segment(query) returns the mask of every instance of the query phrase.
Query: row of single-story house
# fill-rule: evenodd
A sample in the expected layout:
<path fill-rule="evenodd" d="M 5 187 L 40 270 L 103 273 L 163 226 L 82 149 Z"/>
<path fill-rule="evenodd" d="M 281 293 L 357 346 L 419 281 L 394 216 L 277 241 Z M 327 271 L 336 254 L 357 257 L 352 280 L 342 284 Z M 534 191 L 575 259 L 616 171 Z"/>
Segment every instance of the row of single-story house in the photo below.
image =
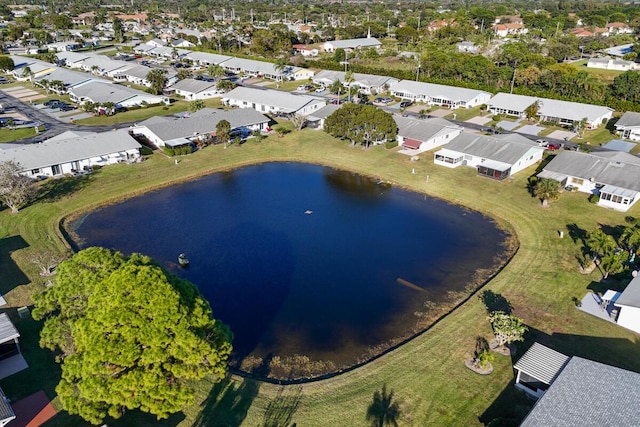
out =
<path fill-rule="evenodd" d="M 216 129 L 219 122 L 225 120 L 229 122 L 231 129 L 231 133 L 247 134 L 254 131 L 267 131 L 270 119 L 252 109 L 241 109 L 227 110 L 206 108 L 193 113 L 187 113 L 171 117 L 161 116 L 153 117 L 133 126 L 130 130 L 133 135 L 142 135 L 153 144 L 159 147 L 176 147 L 196 143 L 200 140 L 212 141 L 216 135 Z"/>
<path fill-rule="evenodd" d="M 135 162 L 140 156 L 140 145 L 125 129 L 101 133 L 68 131 L 40 143 L 20 145 L 16 147 L 0 150 L 0 161 L 14 161 L 20 165 L 24 176 L 36 178 L 61 176 L 67 174 L 81 173 L 94 167 L 126 162 L 127 163 Z"/>
<path fill-rule="evenodd" d="M 625 112 L 617 121 L 615 124 L 616 132 L 623 138 L 635 141 L 640 141 L 640 113 L 634 112 Z"/>
<path fill-rule="evenodd" d="M 278 81 L 283 80 L 305 80 L 313 77 L 314 73 L 312 70 L 288 65 L 281 68 L 276 64 L 268 62 L 230 56 L 205 53 L 148 44 L 142 44 L 134 47 L 134 52 L 141 54 L 162 57 L 168 59 L 187 59 L 192 61 L 198 65 L 208 66 L 209 65 L 218 65 L 227 71 L 257 77 L 262 77 Z"/>
<path fill-rule="evenodd" d="M 388 90 L 396 97 L 421 103 L 445 107 L 453 109 L 462 108 L 470 108 L 488 103 L 492 95 L 487 92 L 479 90 L 421 82 L 409 80 L 401 80 L 390 85 Z"/>
<path fill-rule="evenodd" d="M 486 101 L 487 109 L 494 114 L 501 114 L 525 119 L 527 110 L 529 107 L 537 103 L 538 105 L 537 117 L 544 122 L 552 122 L 562 126 L 577 126 L 582 120 L 586 120 L 586 128 L 590 129 L 595 128 L 607 123 L 612 117 L 614 110 L 608 107 L 560 100 L 504 93 L 499 93 Z"/>
<path fill-rule="evenodd" d="M 340 71 L 322 70 L 311 78 L 314 83 L 327 87 L 331 86 L 335 81 L 339 81 L 344 87 L 353 87 L 357 86 L 362 92 L 369 95 L 373 95 L 386 92 L 392 84 L 396 83 L 400 80 L 387 76 L 382 76 L 359 73 L 352 73 L 352 82 L 346 82 L 346 72 Z"/>

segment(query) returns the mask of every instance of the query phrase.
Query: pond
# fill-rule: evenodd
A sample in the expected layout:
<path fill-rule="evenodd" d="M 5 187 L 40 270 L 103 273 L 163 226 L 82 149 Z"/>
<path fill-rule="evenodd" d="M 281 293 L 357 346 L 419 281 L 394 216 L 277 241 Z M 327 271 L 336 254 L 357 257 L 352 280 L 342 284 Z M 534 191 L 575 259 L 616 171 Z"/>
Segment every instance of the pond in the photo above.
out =
<path fill-rule="evenodd" d="M 235 334 L 232 367 L 265 377 L 306 377 L 334 372 L 367 360 L 417 333 L 469 295 L 510 257 L 510 237 L 488 218 L 476 212 L 362 176 L 325 167 L 295 163 L 268 163 L 220 173 L 152 192 L 89 213 L 68 225 L 78 247 L 103 246 L 128 254 L 138 252 L 151 256 L 168 270 L 195 283 L 210 303 L 215 317 L 227 323 Z M 180 268 L 176 257 L 184 251 L 190 259 L 189 268 Z"/>

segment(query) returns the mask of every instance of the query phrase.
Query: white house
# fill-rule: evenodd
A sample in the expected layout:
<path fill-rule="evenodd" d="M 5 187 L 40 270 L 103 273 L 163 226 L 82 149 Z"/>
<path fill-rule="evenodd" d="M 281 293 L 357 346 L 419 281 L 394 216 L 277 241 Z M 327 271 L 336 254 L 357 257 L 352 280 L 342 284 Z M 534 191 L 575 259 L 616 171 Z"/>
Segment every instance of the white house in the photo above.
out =
<path fill-rule="evenodd" d="M 640 333 L 640 275 L 633 278 L 615 302 L 614 305 L 619 308 L 619 311 L 616 323 L 621 326 L 631 330 L 637 333 Z"/>
<path fill-rule="evenodd" d="M 169 102 L 167 97 L 152 94 L 135 89 L 120 85 L 111 83 L 90 82 L 81 86 L 72 88 L 68 91 L 71 100 L 81 105 L 87 102 L 91 102 L 95 104 L 113 103 L 115 107 L 120 107 L 127 108 L 135 106 L 152 105 Z"/>
<path fill-rule="evenodd" d="M 504 179 L 536 163 L 542 159 L 544 148 L 519 135 L 509 134 L 494 136 L 487 136 L 469 133 L 462 133 L 434 154 L 434 163 L 445 167 L 454 168 L 460 166 L 467 166 L 477 168 L 479 175 L 498 180 Z"/>
<path fill-rule="evenodd" d="M 254 131 L 263 131 L 267 129 L 270 119 L 263 115 L 251 109 L 226 110 L 205 108 L 194 113 L 181 115 L 177 117 L 153 117 L 131 128 L 131 132 L 136 135 L 143 135 L 153 144 L 160 147 L 166 146 L 173 147 L 195 142 L 199 139 L 215 138 L 217 124 L 223 120 L 228 121 L 231 127 L 232 133 L 243 130 L 247 133 Z"/>
<path fill-rule="evenodd" d="M 231 56 L 215 54 L 204 52 L 193 51 L 185 55 L 185 59 L 189 59 L 194 63 L 202 66 L 217 65 L 232 58 Z"/>
<path fill-rule="evenodd" d="M 298 53 L 302 55 L 304 57 L 314 57 L 318 55 L 320 51 L 316 48 L 304 45 L 305 44 L 295 44 L 291 46 L 293 47 L 294 53 Z"/>
<path fill-rule="evenodd" d="M 436 105 L 451 108 L 470 108 L 487 103 L 491 97 L 490 93 L 474 89 L 464 88 L 406 80 L 401 81 L 390 84 L 390 91 L 394 96 L 416 102 L 424 103 L 428 105 Z"/>
<path fill-rule="evenodd" d="M 327 87 L 331 86 L 335 81 L 339 81 L 345 87 L 356 86 L 366 94 L 376 94 L 384 92 L 388 89 L 388 87 L 398 82 L 398 79 L 392 77 L 358 73 L 352 73 L 353 82 L 347 83 L 345 80 L 346 73 L 343 71 L 322 70 L 315 75 L 312 79 L 313 82 Z"/>
<path fill-rule="evenodd" d="M 326 102 L 324 99 L 305 95 L 289 93 L 275 90 L 253 88 L 238 86 L 226 94 L 222 99 L 222 103 L 232 106 L 236 106 L 240 108 L 252 108 L 259 112 L 266 114 L 269 113 L 277 115 L 300 115 L 305 116 L 314 112 L 325 106 Z"/>
<path fill-rule="evenodd" d="M 331 53 L 340 48 L 346 51 L 351 51 L 355 49 L 362 48 L 380 48 L 382 44 L 380 41 L 373 37 L 366 37 L 368 38 L 363 38 L 340 40 L 326 41 L 322 46 L 322 50 Z"/>
<path fill-rule="evenodd" d="M 640 64 L 630 61 L 619 59 L 614 59 L 608 56 L 602 57 L 590 58 L 587 63 L 587 68 L 594 68 L 621 71 L 636 70 L 640 69 Z"/>
<path fill-rule="evenodd" d="M 620 134 L 622 138 L 623 138 L 635 141 L 640 141 L 640 113 L 634 112 L 625 112 L 615 124 L 616 132 Z"/>
<path fill-rule="evenodd" d="M 327 104 L 327 105 L 312 113 L 305 117 L 306 125 L 311 128 L 318 129 L 323 129 L 326 118 L 332 114 L 337 110 L 342 107 L 342 105 L 334 104 Z"/>
<path fill-rule="evenodd" d="M 562 151 L 551 160 L 537 176 L 541 178 L 553 179 L 559 182 L 564 186 L 570 185 L 577 191 L 589 194 L 599 195 L 598 206 L 606 207 L 623 212 L 628 211 L 638 200 L 640 192 L 640 158 L 627 153 L 619 152 L 598 152 L 586 153 L 571 151 Z"/>
<path fill-rule="evenodd" d="M 217 82 L 210 82 L 193 79 L 185 79 L 177 82 L 170 88 L 174 89 L 176 94 L 182 96 L 187 100 L 202 100 L 221 96 L 222 92 L 217 90 Z"/>
<path fill-rule="evenodd" d="M 438 118 L 428 119 L 424 120 L 415 118 L 394 115 L 394 119 L 398 127 L 397 138 L 399 147 L 402 147 L 405 154 L 413 155 L 434 149 L 450 142 L 456 137 L 462 133 L 463 129 L 461 126 L 454 125 L 446 120 Z"/>
<path fill-rule="evenodd" d="M 125 162 L 135 162 L 140 156 L 140 144 L 130 135 L 126 129 L 121 129 L 108 132 L 99 133 L 87 132 L 75 132 L 69 131 L 37 144 L 26 144 L 15 148 L 0 150 L 0 161 L 15 160 L 23 169 L 22 174 L 29 177 L 50 177 L 76 173 L 95 167 Z"/>
<path fill-rule="evenodd" d="M 486 103 L 488 110 L 494 114 L 501 114 L 523 118 L 526 117 L 526 109 L 530 106 L 537 102 L 539 105 L 538 116 L 541 121 L 554 122 L 561 126 L 575 126 L 586 118 L 586 127 L 589 129 L 596 128 L 606 123 L 612 117 L 614 110 L 608 107 L 596 105 L 573 102 L 528 96 L 504 93 L 499 93 L 494 96 Z"/>

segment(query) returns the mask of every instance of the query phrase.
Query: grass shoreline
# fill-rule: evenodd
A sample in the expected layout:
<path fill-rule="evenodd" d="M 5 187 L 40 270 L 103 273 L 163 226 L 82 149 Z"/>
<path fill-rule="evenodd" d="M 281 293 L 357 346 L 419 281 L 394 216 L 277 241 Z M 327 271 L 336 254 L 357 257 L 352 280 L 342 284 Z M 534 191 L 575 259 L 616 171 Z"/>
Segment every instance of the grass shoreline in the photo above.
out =
<path fill-rule="evenodd" d="M 364 151 L 333 139 L 320 132 L 306 130 L 292 133 L 283 138 L 271 137 L 261 143 L 249 142 L 240 147 L 209 147 L 174 164 L 173 160 L 154 156 L 138 165 L 114 165 L 96 172 L 95 177 L 68 195 L 33 205 L 16 215 L 0 211 L 0 232 L 3 237 L 20 236 L 28 246 L 13 250 L 7 249 L 0 239 L 0 251 L 11 251 L 11 260 L 26 279 L 5 281 L 0 288 L 12 308 L 29 304 L 31 294 L 45 287 L 34 266 L 29 263 L 29 255 L 43 249 L 68 250 L 61 235 L 55 232 L 70 214 L 97 208 L 107 201 L 112 202 L 208 174 L 269 161 L 290 161 L 311 163 L 337 168 L 387 181 L 397 186 L 484 213 L 517 237 L 519 246 L 511 261 L 483 287 L 506 297 L 531 330 L 526 342 L 538 340 L 566 354 L 577 355 L 640 372 L 640 351 L 636 334 L 575 310 L 571 297 L 581 296 L 601 280 L 595 272 L 587 276 L 578 274 L 575 257 L 580 243 L 571 238 L 559 239 L 556 232 L 574 223 L 579 229 L 589 230 L 600 224 L 621 224 L 626 215 L 638 215 L 639 209 L 636 205 L 626 214 L 611 211 L 588 204 L 580 194 L 565 194 L 546 211 L 526 191 L 527 176 L 535 172 L 532 168 L 502 182 L 479 178 L 472 168 L 449 169 L 435 166 L 431 160 L 413 162 L 393 150 L 376 147 Z M 222 385 L 199 382 L 196 403 L 167 425 L 217 425 L 252 426 L 264 424 L 273 414 L 274 407 L 296 396 L 296 407 L 279 407 L 289 421 L 310 427 L 339 425 L 368 426 L 365 415 L 374 393 L 384 385 L 394 392 L 401 408 L 400 424 L 413 426 L 442 425 L 482 425 L 499 415 L 514 419 L 521 418 L 528 408 L 510 384 L 513 377 L 510 358 L 497 356 L 492 376 L 480 377 L 465 369 L 463 361 L 473 353 L 476 336 L 491 336 L 485 308 L 478 298 L 471 297 L 419 336 L 363 366 L 335 377 L 301 385 L 283 386 L 259 382 L 233 375 Z M 57 370 L 34 376 L 29 369 L 1 382 L 3 389 L 15 401 L 39 386 L 52 398 Z M 109 425 L 159 425 L 155 419 L 132 411 L 121 420 L 109 421 Z M 80 420 L 62 413 L 47 425 L 85 425 Z M 52 356 L 31 343 L 27 357 L 51 361 Z M 38 331 L 34 321 L 16 320 L 19 330 Z M 0 279 L 16 270 L 9 264 L 0 264 Z M 40 382 L 25 388 L 34 379 Z"/>

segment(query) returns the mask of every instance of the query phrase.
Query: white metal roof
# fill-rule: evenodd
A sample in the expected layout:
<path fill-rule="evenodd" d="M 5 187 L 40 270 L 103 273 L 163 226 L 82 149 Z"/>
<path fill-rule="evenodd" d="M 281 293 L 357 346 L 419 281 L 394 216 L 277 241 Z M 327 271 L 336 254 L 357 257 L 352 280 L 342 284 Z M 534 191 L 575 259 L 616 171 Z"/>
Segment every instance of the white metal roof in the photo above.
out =
<path fill-rule="evenodd" d="M 546 384 L 550 385 L 562 370 L 570 358 L 565 355 L 536 342 L 532 346 L 518 361 L 514 366 L 514 368 Z"/>
<path fill-rule="evenodd" d="M 6 313 L 0 313 L 0 344 L 14 339 L 19 337 L 20 335 L 19 333 L 11 321 Z"/>

